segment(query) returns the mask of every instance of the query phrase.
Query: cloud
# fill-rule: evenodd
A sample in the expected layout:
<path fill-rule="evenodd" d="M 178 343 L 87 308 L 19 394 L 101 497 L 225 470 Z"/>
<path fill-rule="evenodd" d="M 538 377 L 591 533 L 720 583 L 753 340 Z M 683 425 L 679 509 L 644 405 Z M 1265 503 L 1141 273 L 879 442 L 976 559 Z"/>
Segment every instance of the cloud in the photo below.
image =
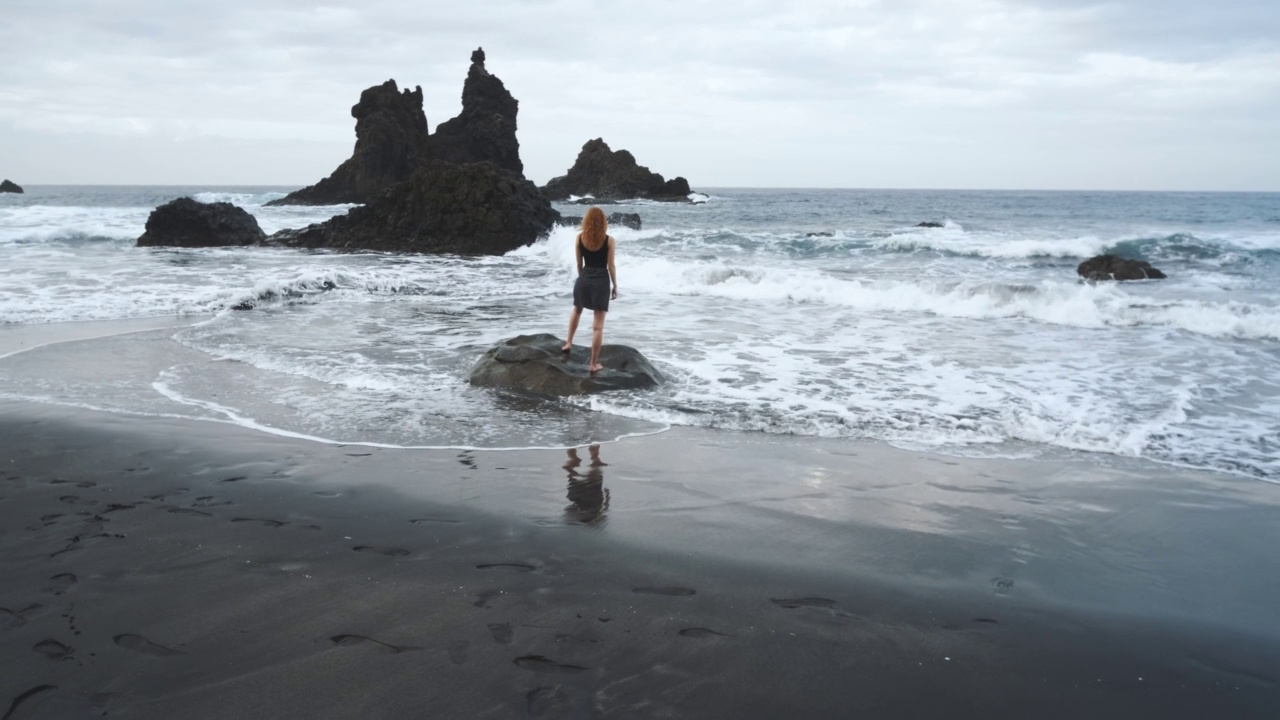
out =
<path fill-rule="evenodd" d="M 226 0 L 216 3 L 128 0 L 110 3 L 9 0 L 0 40 L 0 129 L 42 152 L 0 146 L 5 173 L 53 182 L 101 176 L 111 169 L 85 167 L 85 158 L 57 152 L 58 138 L 138 138 L 139 172 L 155 167 L 154 182 L 201 181 L 201 167 L 175 167 L 159 155 L 168 142 L 254 142 L 259 154 L 247 157 L 239 182 L 310 183 L 345 158 L 354 139 L 349 109 L 364 88 L 394 77 L 403 87 L 422 86 L 431 127 L 456 114 L 470 50 L 484 45 L 491 68 L 521 102 L 519 135 L 527 174 L 540 182 L 567 169 L 584 141 L 599 135 L 665 175 L 683 174 L 696 184 L 1018 187 L 1101 187 L 1280 188 L 1280 171 L 1252 158 L 1280 154 L 1280 141 L 1270 119 L 1280 108 L 1280 16 L 1265 3 L 1236 0 L 1209 6 L 1183 1 L 956 0 L 743 2 L 516 0 L 441 5 L 389 0 L 321 6 L 294 0 Z M 1140 167 L 1172 147 L 1185 159 L 1154 176 Z M 306 163 L 304 147 L 327 155 Z M 1096 158 L 1091 169 L 1080 165 L 1081 154 Z"/>

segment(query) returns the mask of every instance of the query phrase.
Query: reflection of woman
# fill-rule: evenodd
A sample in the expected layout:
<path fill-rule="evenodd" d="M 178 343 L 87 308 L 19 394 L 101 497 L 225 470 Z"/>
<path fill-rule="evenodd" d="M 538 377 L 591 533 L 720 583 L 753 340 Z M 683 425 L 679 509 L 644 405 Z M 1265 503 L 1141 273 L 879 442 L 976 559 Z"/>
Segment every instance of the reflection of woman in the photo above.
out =
<path fill-rule="evenodd" d="M 607 234 L 607 222 L 603 212 L 597 207 L 592 207 L 586 213 L 576 243 L 576 264 L 578 276 L 574 286 L 574 305 L 569 322 L 568 337 L 561 351 L 566 353 L 571 350 L 580 317 L 584 308 L 593 310 L 592 340 L 589 371 L 594 373 L 604 368 L 598 360 L 602 343 L 604 322 L 610 299 L 616 299 L 618 293 L 617 276 L 614 261 L 615 240 Z"/>
<path fill-rule="evenodd" d="M 564 467 L 568 474 L 568 492 L 567 497 L 572 504 L 565 509 L 566 520 L 572 524 L 581 524 L 598 526 L 603 524 L 609 501 L 609 494 L 603 483 L 603 468 L 607 465 L 599 457 L 600 446 L 596 444 L 589 447 L 590 463 L 585 475 L 576 471 L 582 462 L 575 447 L 567 450 L 567 461 Z"/>

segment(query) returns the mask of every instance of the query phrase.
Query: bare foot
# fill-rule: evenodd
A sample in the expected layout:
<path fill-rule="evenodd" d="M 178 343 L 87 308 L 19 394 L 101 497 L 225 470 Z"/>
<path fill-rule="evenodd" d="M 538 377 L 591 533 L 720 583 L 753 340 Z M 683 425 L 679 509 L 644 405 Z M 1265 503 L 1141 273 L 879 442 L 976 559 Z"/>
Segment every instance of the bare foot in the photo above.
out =
<path fill-rule="evenodd" d="M 571 343 L 566 342 L 560 349 L 562 353 L 568 353 L 571 351 L 572 347 Z"/>
<path fill-rule="evenodd" d="M 604 369 L 603 365 L 599 363 L 593 363 L 589 368 L 589 373 L 595 373 L 599 371 Z"/>

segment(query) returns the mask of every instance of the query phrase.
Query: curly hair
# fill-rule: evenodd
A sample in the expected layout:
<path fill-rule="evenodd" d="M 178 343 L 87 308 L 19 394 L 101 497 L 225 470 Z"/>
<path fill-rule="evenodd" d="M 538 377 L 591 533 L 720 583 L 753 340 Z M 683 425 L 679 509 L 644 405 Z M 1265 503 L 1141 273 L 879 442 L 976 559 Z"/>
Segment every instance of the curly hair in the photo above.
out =
<path fill-rule="evenodd" d="M 582 244 L 589 250 L 597 251 L 605 244 L 607 236 L 607 220 L 602 210 L 597 207 L 591 207 L 587 212 L 582 222 L 581 231 Z"/>

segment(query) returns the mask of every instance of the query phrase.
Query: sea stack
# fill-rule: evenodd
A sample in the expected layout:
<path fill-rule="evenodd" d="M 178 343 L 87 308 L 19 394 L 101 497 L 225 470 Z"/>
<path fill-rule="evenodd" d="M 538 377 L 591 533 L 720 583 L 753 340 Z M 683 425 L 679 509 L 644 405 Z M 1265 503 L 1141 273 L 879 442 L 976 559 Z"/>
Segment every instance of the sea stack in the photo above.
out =
<path fill-rule="evenodd" d="M 362 91 L 359 102 L 352 107 L 351 114 L 356 120 L 356 142 L 352 156 L 341 164 L 329 177 L 266 204 L 271 205 L 327 205 L 366 202 L 388 188 L 409 178 L 423 160 L 428 133 L 421 88 L 399 90 L 394 79 Z"/>
<path fill-rule="evenodd" d="M 0 192 L 7 193 L 13 193 L 20 194 L 24 193 L 23 188 L 9 180 L 5 179 L 0 184 Z"/>
<path fill-rule="evenodd" d="M 661 175 L 639 165 L 632 154 L 626 150 L 612 151 L 601 137 L 585 143 L 574 164 L 565 175 L 553 178 L 541 190 L 552 201 L 568 200 L 571 196 L 590 196 L 597 201 L 614 201 L 637 198 L 662 201 L 689 202 L 690 187 L 686 179 L 680 176 L 668 181 Z"/>
<path fill-rule="evenodd" d="M 453 119 L 441 123 L 427 141 L 427 158 L 455 163 L 490 161 L 499 167 L 513 172 L 523 177 L 523 166 L 519 156 L 519 144 L 516 137 L 518 102 L 506 89 L 501 80 L 486 70 L 484 48 L 479 48 L 471 54 L 471 64 L 462 90 L 462 112 Z"/>

